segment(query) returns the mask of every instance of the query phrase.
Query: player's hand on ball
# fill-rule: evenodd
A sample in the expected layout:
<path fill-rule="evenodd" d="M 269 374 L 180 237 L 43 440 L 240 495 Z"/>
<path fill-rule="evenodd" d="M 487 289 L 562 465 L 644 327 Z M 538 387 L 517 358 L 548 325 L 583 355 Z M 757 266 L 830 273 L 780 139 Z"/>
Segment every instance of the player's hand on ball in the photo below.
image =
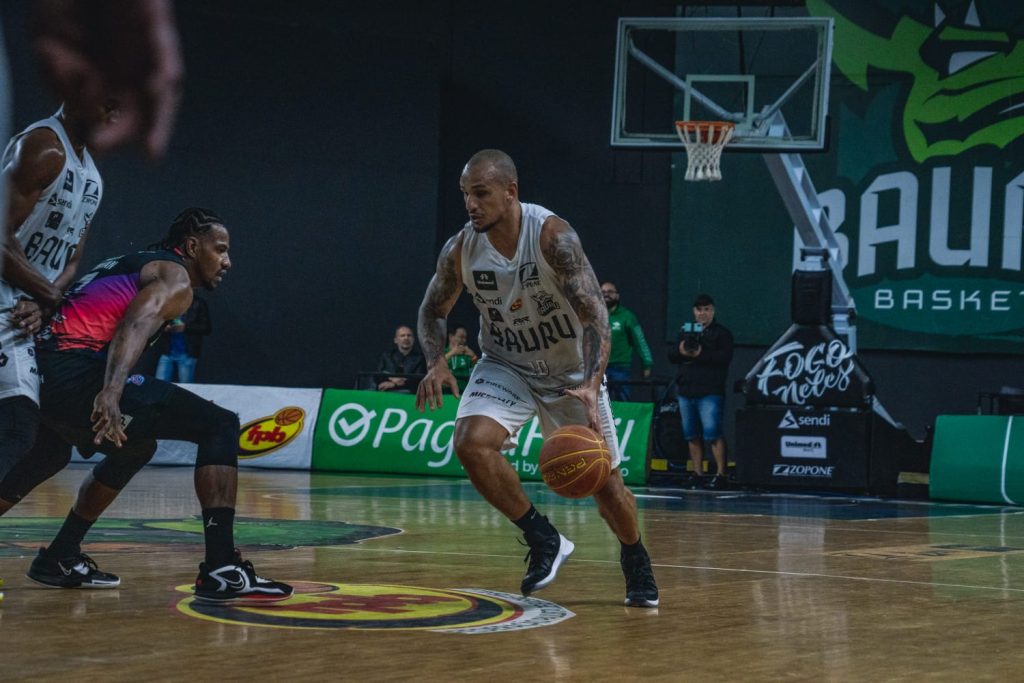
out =
<path fill-rule="evenodd" d="M 579 400 L 584 404 L 590 428 L 600 434 L 602 433 L 602 429 L 598 409 L 598 390 L 592 387 L 583 386 L 577 388 L 564 390 L 564 394 L 572 396 Z"/>
<path fill-rule="evenodd" d="M 444 386 L 448 386 L 455 397 L 459 397 L 458 383 L 445 362 L 435 362 L 430 368 L 425 376 L 418 385 L 416 394 L 416 408 L 422 413 L 427 406 L 433 410 L 439 408 L 443 405 L 442 395 Z"/>

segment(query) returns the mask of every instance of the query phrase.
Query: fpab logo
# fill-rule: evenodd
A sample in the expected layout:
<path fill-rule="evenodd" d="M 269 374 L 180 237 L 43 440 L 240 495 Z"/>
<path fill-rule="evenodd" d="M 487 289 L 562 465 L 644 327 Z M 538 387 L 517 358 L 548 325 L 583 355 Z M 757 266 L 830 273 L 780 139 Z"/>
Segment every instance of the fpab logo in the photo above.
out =
<path fill-rule="evenodd" d="M 282 447 L 294 439 L 302 430 L 304 426 L 305 411 L 299 407 L 289 406 L 279 410 L 271 416 L 262 417 L 247 423 L 241 427 L 239 439 L 239 457 L 243 459 L 259 457 L 272 452 Z"/>
<path fill-rule="evenodd" d="M 522 630 L 552 625 L 573 618 L 574 613 L 557 604 L 534 598 L 481 589 L 445 589 L 390 585 L 293 582 L 295 593 L 287 602 L 265 606 L 234 607 L 197 602 L 190 596 L 181 600 L 177 606 L 179 612 L 191 617 L 227 624 L 288 629 L 343 629 L 389 631 L 423 630 L 453 634 L 489 634 Z M 186 585 L 177 587 L 178 592 L 191 594 L 192 586 Z"/>

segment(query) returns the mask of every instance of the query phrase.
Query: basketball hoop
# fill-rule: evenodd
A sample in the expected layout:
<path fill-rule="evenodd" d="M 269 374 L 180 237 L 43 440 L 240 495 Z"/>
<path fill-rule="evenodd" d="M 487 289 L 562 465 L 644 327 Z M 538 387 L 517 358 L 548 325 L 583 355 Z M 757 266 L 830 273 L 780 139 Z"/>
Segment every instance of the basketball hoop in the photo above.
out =
<path fill-rule="evenodd" d="M 685 176 L 686 181 L 704 181 L 721 180 L 720 162 L 722 151 L 733 135 L 735 126 L 732 122 L 712 121 L 677 121 L 675 124 L 678 136 L 686 147 L 688 165 Z"/>

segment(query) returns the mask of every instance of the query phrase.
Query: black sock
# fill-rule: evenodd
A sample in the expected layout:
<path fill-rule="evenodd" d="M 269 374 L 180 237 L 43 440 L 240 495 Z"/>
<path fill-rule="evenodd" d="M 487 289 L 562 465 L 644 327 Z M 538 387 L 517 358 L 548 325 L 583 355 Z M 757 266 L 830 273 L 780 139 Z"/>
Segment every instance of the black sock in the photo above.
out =
<path fill-rule="evenodd" d="M 233 508 L 221 507 L 223 508 L 206 508 L 202 510 L 202 521 L 206 546 L 206 562 L 209 567 L 214 568 L 232 563 L 234 556 L 233 523 L 235 512 Z"/>
<path fill-rule="evenodd" d="M 621 549 L 624 554 L 637 554 L 642 552 L 645 550 L 642 542 L 642 538 L 638 536 L 638 540 L 633 544 L 627 544 L 620 542 Z"/>
<path fill-rule="evenodd" d="M 539 513 L 532 504 L 529 511 L 520 518 L 513 522 L 521 529 L 527 537 L 548 536 L 557 533 L 546 517 L 539 514 Z"/>
<path fill-rule="evenodd" d="M 45 553 L 55 559 L 61 559 L 78 555 L 81 551 L 81 541 L 94 523 L 85 519 L 71 509 L 61 528 Z"/>

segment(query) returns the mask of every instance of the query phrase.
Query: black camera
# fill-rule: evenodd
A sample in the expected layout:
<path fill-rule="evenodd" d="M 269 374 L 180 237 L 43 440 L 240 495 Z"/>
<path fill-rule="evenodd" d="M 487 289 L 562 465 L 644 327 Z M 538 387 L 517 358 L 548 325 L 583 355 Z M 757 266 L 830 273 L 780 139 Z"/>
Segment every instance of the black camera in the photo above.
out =
<path fill-rule="evenodd" d="M 700 340 L 703 329 L 702 323 L 692 323 L 688 322 L 683 324 L 681 328 L 683 349 L 688 352 L 693 352 L 700 348 Z"/>

